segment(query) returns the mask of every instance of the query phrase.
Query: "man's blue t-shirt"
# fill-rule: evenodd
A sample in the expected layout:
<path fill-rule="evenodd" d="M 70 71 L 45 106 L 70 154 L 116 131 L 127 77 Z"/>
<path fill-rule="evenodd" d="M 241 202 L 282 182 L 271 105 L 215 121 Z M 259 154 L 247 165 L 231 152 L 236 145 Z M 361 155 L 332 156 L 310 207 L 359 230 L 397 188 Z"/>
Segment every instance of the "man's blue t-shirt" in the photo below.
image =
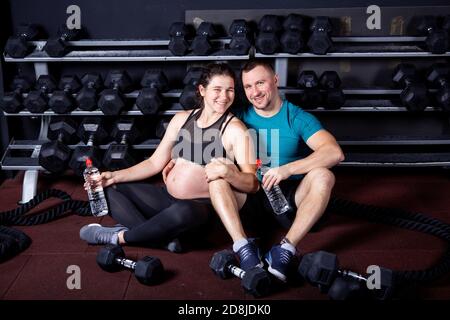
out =
<path fill-rule="evenodd" d="M 284 99 L 280 111 L 276 114 L 270 117 L 262 117 L 256 113 L 253 106 L 232 112 L 245 123 L 254 141 L 257 157 L 262 160 L 262 163 L 270 167 L 277 167 L 304 158 L 311 151 L 305 142 L 314 134 L 318 131 L 322 129 L 322 125 L 315 116 L 306 112 L 299 107 Z M 302 176 L 291 176 L 291 179 L 297 179 Z"/>

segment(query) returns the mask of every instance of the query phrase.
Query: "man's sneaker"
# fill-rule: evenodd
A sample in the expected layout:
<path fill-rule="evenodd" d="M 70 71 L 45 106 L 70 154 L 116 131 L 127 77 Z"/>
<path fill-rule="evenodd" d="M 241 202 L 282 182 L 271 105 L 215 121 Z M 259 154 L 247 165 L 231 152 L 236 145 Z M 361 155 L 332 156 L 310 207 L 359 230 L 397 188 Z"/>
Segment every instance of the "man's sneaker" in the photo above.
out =
<path fill-rule="evenodd" d="M 265 255 L 265 259 L 268 265 L 268 271 L 281 281 L 286 282 L 288 269 L 294 255 L 291 251 L 285 249 L 280 245 L 276 245 Z"/>
<path fill-rule="evenodd" d="M 246 271 L 250 270 L 252 268 L 259 267 L 263 268 L 263 262 L 261 261 L 261 257 L 259 251 L 259 250 L 254 242 L 250 240 L 247 244 L 243 246 L 236 252 L 239 257 L 240 263 L 240 268 Z"/>
<path fill-rule="evenodd" d="M 99 224 L 94 223 L 84 226 L 80 229 L 80 238 L 85 241 L 86 241 L 90 244 L 113 244 L 118 245 L 118 236 L 117 236 L 120 231 L 128 231 L 129 229 L 121 225 L 117 225 L 113 227 L 104 227 Z"/>

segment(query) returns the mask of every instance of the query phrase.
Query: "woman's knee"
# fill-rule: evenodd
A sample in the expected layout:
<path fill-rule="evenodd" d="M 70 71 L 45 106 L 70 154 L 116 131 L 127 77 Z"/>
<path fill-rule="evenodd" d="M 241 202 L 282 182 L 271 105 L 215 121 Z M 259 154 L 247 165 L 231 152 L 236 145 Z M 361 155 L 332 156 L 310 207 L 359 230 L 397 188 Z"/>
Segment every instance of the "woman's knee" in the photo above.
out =
<path fill-rule="evenodd" d="M 202 224 L 207 221 L 209 214 L 210 210 L 206 204 L 198 204 L 193 201 L 187 200 L 189 201 L 180 201 L 174 204 L 171 214 L 172 224 L 179 226 L 193 226 Z"/>

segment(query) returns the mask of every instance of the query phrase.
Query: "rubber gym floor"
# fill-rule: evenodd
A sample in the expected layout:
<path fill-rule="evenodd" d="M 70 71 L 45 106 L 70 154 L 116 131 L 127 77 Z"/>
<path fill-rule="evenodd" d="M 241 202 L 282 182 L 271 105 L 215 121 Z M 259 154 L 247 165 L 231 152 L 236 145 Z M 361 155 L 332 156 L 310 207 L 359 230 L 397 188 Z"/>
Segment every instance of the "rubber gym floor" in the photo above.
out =
<path fill-rule="evenodd" d="M 32 244 L 26 251 L 0 265 L 0 299 L 7 300 L 39 299 L 60 300 L 64 299 L 103 300 L 133 300 L 148 299 L 171 300 L 250 300 L 255 299 L 242 291 L 239 279 L 221 280 L 214 275 L 208 265 L 213 253 L 230 246 L 231 241 L 220 224 L 213 225 L 204 236 L 201 245 L 192 245 L 186 253 L 176 254 L 161 249 L 137 247 L 123 247 L 128 258 L 137 259 L 147 255 L 160 257 L 166 271 L 165 278 L 160 285 L 146 286 L 138 283 L 131 272 L 125 271 L 110 274 L 101 270 L 96 263 L 97 246 L 90 246 L 79 239 L 79 229 L 85 224 L 97 222 L 107 225 L 115 224 L 110 217 L 99 218 L 71 215 L 49 223 L 28 227 L 16 227 L 32 237 Z M 437 262 L 447 247 L 445 242 L 430 235 L 331 214 L 318 231 L 307 235 L 298 247 L 301 253 L 323 250 L 334 252 L 338 255 L 340 266 L 359 272 L 364 273 L 367 266 L 375 264 L 396 270 L 412 270 L 426 268 Z M 449 172 L 444 170 L 414 170 L 410 169 L 390 170 L 348 169 L 336 171 L 336 185 L 332 195 L 359 202 L 386 207 L 399 208 L 423 213 L 450 224 L 449 194 L 450 186 Z M 275 284 L 273 293 L 264 299 L 287 300 L 318 300 L 329 299 L 316 288 L 306 284 Z M 37 189 L 41 191 L 51 187 L 67 191 L 74 199 L 87 200 L 81 181 L 70 175 L 63 175 L 57 179 L 40 176 Z M 0 211 L 16 208 L 16 202 L 20 199 L 23 174 L 18 174 L 15 178 L 4 181 L 0 188 Z M 437 281 L 420 288 L 412 297 L 420 299 L 450 299 L 450 277 L 446 276 Z M 260 236 L 262 249 L 266 250 L 283 236 L 283 229 L 275 227 Z M 81 275 L 81 289 L 69 290 L 66 284 L 69 274 L 66 269 L 72 265 L 80 266 Z M 34 209 L 38 211 L 58 202 L 51 200 Z"/>

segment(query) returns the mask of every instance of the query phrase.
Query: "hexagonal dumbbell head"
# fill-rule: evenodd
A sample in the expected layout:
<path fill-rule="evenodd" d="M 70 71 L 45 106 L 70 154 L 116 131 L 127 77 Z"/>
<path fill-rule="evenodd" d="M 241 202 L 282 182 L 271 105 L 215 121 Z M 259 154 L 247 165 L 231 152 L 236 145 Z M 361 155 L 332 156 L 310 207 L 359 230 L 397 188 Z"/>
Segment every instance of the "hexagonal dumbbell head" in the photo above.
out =
<path fill-rule="evenodd" d="M 339 76 L 337 72 L 335 71 L 326 71 L 322 73 L 322 74 L 319 81 L 322 88 L 326 88 L 330 89 L 335 88 L 339 88 L 341 85 L 341 81 Z"/>
<path fill-rule="evenodd" d="M 133 143 L 138 136 L 139 136 L 139 132 L 134 124 L 134 119 L 121 119 L 115 123 L 111 136 L 120 144 L 111 144 L 105 154 L 103 158 L 103 165 L 107 168 L 111 170 L 116 170 L 121 169 L 132 166 L 135 162 L 133 158 L 129 152 L 129 143 Z"/>
<path fill-rule="evenodd" d="M 216 34 L 213 24 L 209 22 L 202 22 L 197 29 L 196 35 L 191 44 L 190 48 L 195 55 L 208 55 L 213 49 L 211 44 L 209 40 L 217 35 Z"/>
<path fill-rule="evenodd" d="M 145 88 L 141 90 L 136 100 L 136 104 L 143 114 L 150 115 L 156 114 L 159 110 L 163 103 L 163 99 L 160 92 L 167 91 L 168 87 L 168 80 L 164 73 L 160 70 L 147 70 L 144 75 L 140 85 Z"/>
<path fill-rule="evenodd" d="M 164 137 L 166 130 L 170 121 L 171 120 L 165 119 L 161 119 L 158 123 L 156 127 L 155 132 L 156 137 L 160 138 L 161 139 Z"/>
<path fill-rule="evenodd" d="M 223 251 L 216 252 L 213 256 L 211 260 L 209 265 L 212 271 L 218 276 L 222 279 L 226 279 L 232 276 L 228 270 L 228 266 L 232 265 L 237 267 L 238 263 L 234 254 L 234 253 L 229 250 L 221 250 Z"/>
<path fill-rule="evenodd" d="M 116 272 L 122 269 L 120 265 L 116 263 L 116 259 L 121 258 L 125 258 L 125 254 L 121 246 L 115 245 L 107 245 L 100 249 L 97 255 L 96 259 L 97 263 L 102 270 L 109 272 Z"/>
<path fill-rule="evenodd" d="M 435 98 L 439 106 L 445 111 L 450 111 L 450 67 L 448 64 L 440 63 L 434 63 L 430 69 L 427 76 L 427 81 L 434 86 L 439 88 L 438 92 L 436 93 Z"/>
<path fill-rule="evenodd" d="M 135 276 L 137 280 L 141 283 L 146 285 L 150 285 L 160 283 L 164 276 L 164 268 L 162 264 L 160 259 L 155 257 L 146 256 L 137 262 L 135 268 Z"/>
<path fill-rule="evenodd" d="M 105 87 L 110 88 L 102 91 L 101 96 L 98 102 L 99 107 L 105 115 L 118 115 L 125 106 L 125 102 L 121 94 L 123 92 L 125 92 L 131 87 L 132 81 L 130 77 L 126 71 L 115 70 L 108 73 L 104 83 Z"/>
<path fill-rule="evenodd" d="M 103 86 L 103 82 L 101 76 L 95 73 L 88 73 L 83 76 L 81 80 L 83 87 L 77 95 L 76 100 L 77 106 L 82 110 L 91 111 L 97 108 L 97 93 L 99 89 Z"/>
<path fill-rule="evenodd" d="M 419 81 L 416 70 L 414 65 L 410 64 L 400 64 L 396 67 L 393 78 L 393 82 L 401 86 L 407 86 L 401 91 L 400 97 L 402 104 L 410 111 L 416 112 L 423 111 L 428 104 L 429 103 L 427 95 L 428 91 L 425 85 Z"/>
<path fill-rule="evenodd" d="M 68 29 L 66 25 L 61 25 L 58 31 L 58 37 L 54 37 L 49 39 L 45 45 L 43 49 L 49 56 L 54 57 L 61 57 L 68 53 L 68 49 L 66 41 L 71 41 L 76 39 L 81 33 L 80 29 Z"/>
<path fill-rule="evenodd" d="M 396 85 L 400 86 L 404 86 L 413 81 L 417 79 L 417 71 L 414 65 L 405 63 L 400 63 L 402 64 L 397 65 L 396 69 L 395 69 L 393 77 L 393 81 Z"/>
<path fill-rule="evenodd" d="M 114 139 L 116 141 L 119 143 L 132 143 L 138 138 L 140 133 L 134 123 L 134 119 L 121 119 L 116 122 L 115 123 L 111 135 Z"/>
<path fill-rule="evenodd" d="M 278 16 L 274 15 L 266 15 L 261 18 L 258 25 L 259 33 L 256 39 L 255 45 L 259 52 L 266 54 L 272 54 L 278 51 L 281 45 L 279 40 L 278 35 L 282 28 L 280 20 Z"/>
<path fill-rule="evenodd" d="M 168 47 L 171 53 L 177 56 L 182 56 L 186 54 L 189 48 L 189 45 L 186 39 L 189 32 L 187 27 L 185 23 L 181 22 L 174 22 L 170 27 L 169 31 L 170 39 Z"/>
<path fill-rule="evenodd" d="M 318 84 L 319 80 L 315 72 L 311 70 L 303 70 L 298 74 L 297 84 L 299 87 L 305 89 L 300 99 L 300 103 L 304 106 L 309 108 L 313 108 L 317 107 L 320 103 L 321 97 L 320 93 L 318 89 Z"/>
<path fill-rule="evenodd" d="M 44 112 L 47 108 L 48 99 L 47 94 L 53 92 L 56 88 L 55 82 L 53 78 L 49 75 L 41 75 L 36 82 L 35 86 L 36 90 L 31 91 L 25 99 L 24 104 L 25 108 L 32 113 L 40 113 Z"/>
<path fill-rule="evenodd" d="M 327 295 L 332 300 L 344 301 L 345 300 L 359 300 L 366 296 L 366 290 L 364 290 L 364 284 L 357 280 L 351 277 L 345 276 L 343 277 L 338 277 L 334 280 L 329 289 Z"/>
<path fill-rule="evenodd" d="M 230 24 L 229 32 L 232 38 L 228 47 L 232 50 L 233 54 L 239 55 L 243 55 L 248 53 L 250 48 L 251 48 L 251 44 L 252 38 L 250 34 L 250 28 L 246 21 L 242 19 L 237 19 L 233 21 L 231 25 Z"/>
<path fill-rule="evenodd" d="M 304 24 L 303 19 L 300 15 L 294 14 L 289 14 L 283 23 L 283 27 L 285 31 L 280 38 L 281 48 L 282 51 L 288 53 L 295 54 L 301 51 L 305 44 L 302 37 L 302 33 L 304 29 Z"/>
<path fill-rule="evenodd" d="M 446 52 L 448 48 L 449 44 L 449 40 L 447 32 L 443 31 L 444 30 L 438 28 L 437 21 L 437 17 L 426 15 L 428 16 L 423 16 L 419 19 L 417 27 L 417 31 L 423 35 L 427 35 L 425 42 L 430 52 L 436 54 L 442 54 Z"/>
<path fill-rule="evenodd" d="M 33 40 L 39 35 L 39 30 L 37 26 L 32 24 L 23 24 L 19 26 L 18 31 L 16 36 L 10 37 L 7 41 L 5 46 L 5 50 L 7 54 L 14 58 L 22 58 L 26 56 L 29 52 L 29 47 L 27 41 Z"/>
<path fill-rule="evenodd" d="M 183 81 L 185 87 L 182 92 L 180 96 L 179 101 L 182 106 L 185 110 L 196 108 L 199 106 L 199 101 L 197 95 L 197 88 L 198 82 L 202 75 L 205 69 L 200 67 L 191 67 L 188 71 Z"/>
<path fill-rule="evenodd" d="M 47 136 L 50 140 L 59 140 L 66 144 L 72 144 L 76 143 L 80 140 L 77 135 L 77 124 L 73 119 L 65 117 L 53 117 L 49 125 Z"/>
<path fill-rule="evenodd" d="M 317 16 L 314 20 L 310 26 L 310 30 L 313 32 L 309 39 L 307 45 L 311 49 L 312 53 L 322 55 L 327 53 L 332 47 L 332 43 L 331 39 L 329 35 L 332 31 L 332 27 L 331 22 L 329 18 L 325 16 Z"/>
<path fill-rule="evenodd" d="M 75 108 L 75 100 L 71 94 L 78 91 L 81 87 L 80 81 L 77 76 L 73 75 L 66 75 L 61 78 L 59 84 L 59 90 L 54 92 L 49 101 L 49 106 L 55 113 L 62 114 L 67 113 L 71 111 Z"/>
<path fill-rule="evenodd" d="M 322 88 L 326 88 L 325 99 L 325 108 L 333 110 L 338 109 L 344 105 L 345 101 L 345 96 L 342 90 L 340 89 L 341 83 L 340 77 L 336 71 L 325 71 L 321 76 L 319 81 Z"/>
<path fill-rule="evenodd" d="M 313 285 L 322 287 L 321 291 L 322 290 L 327 290 L 336 276 L 338 271 L 338 261 L 336 255 L 328 252 L 322 251 L 318 251 L 304 255 L 298 267 L 298 272 L 302 277 L 304 279 Z"/>
<path fill-rule="evenodd" d="M 12 92 L 6 93 L 2 98 L 1 108 L 8 113 L 17 113 L 23 109 L 23 104 L 22 93 L 29 91 L 31 87 L 31 82 L 25 77 L 16 75 L 18 76 L 15 76 L 11 85 Z"/>
<path fill-rule="evenodd" d="M 261 297 L 266 296 L 270 293 L 271 281 L 270 277 L 266 270 L 259 268 L 252 268 L 246 272 L 242 279 L 241 284 L 245 291 L 251 294 L 255 297 Z"/>
<path fill-rule="evenodd" d="M 304 88 L 313 88 L 318 86 L 318 78 L 315 72 L 310 70 L 303 70 L 305 71 L 301 71 L 298 77 L 297 83 L 299 87 Z"/>

